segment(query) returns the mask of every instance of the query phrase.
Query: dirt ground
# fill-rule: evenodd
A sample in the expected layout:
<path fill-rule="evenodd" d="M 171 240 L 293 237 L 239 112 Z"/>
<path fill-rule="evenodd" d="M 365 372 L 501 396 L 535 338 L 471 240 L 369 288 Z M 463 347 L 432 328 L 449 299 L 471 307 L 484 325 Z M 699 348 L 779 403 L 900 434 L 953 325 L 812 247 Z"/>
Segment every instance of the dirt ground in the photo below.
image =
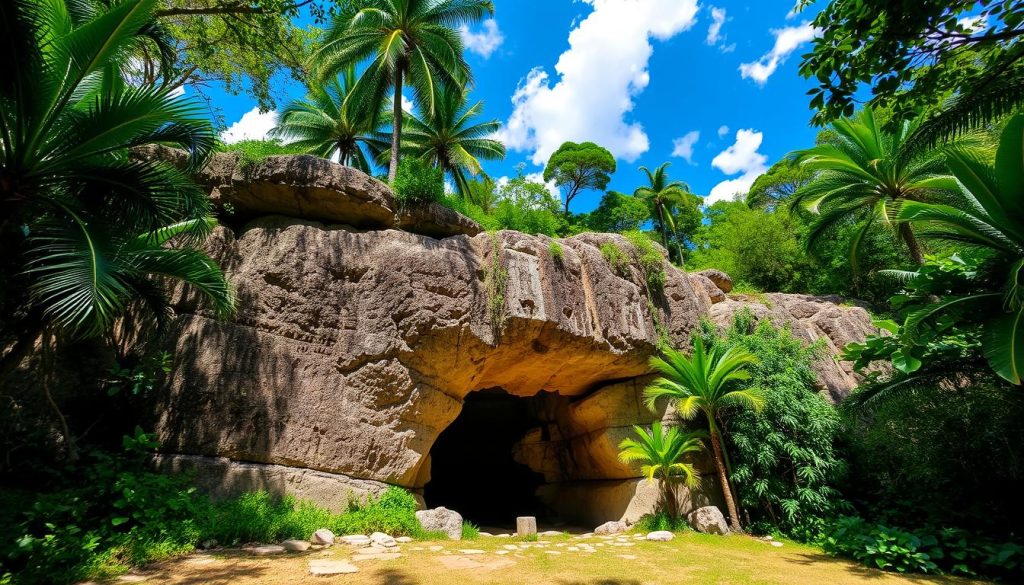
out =
<path fill-rule="evenodd" d="M 685 533 L 666 543 L 644 541 L 632 534 L 614 538 L 566 536 L 544 537 L 534 543 L 505 538 L 485 537 L 472 541 L 414 542 L 401 545 L 398 558 L 353 561 L 359 572 L 318 578 L 309 574 L 310 563 L 325 560 L 352 560 L 354 551 L 343 545 L 317 551 L 256 558 L 238 550 L 199 553 L 152 566 L 143 571 L 121 577 L 124 582 L 184 585 L 245 585 L 342 583 L 356 585 L 440 585 L 444 584 L 575 585 L 735 584 L 778 584 L 837 585 L 868 583 L 883 585 L 938 583 L 975 583 L 964 579 L 894 575 L 824 555 L 816 549 L 788 542 L 778 549 L 748 536 L 722 537 Z"/>

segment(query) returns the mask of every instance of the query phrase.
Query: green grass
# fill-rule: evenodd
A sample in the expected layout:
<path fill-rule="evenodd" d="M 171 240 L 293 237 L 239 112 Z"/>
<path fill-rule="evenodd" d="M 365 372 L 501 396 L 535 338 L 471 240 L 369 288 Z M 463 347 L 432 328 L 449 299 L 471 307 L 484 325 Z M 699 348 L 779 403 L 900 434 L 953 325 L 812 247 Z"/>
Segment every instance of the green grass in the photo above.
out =
<path fill-rule="evenodd" d="M 239 165 L 243 170 L 250 170 L 269 156 L 302 154 L 303 150 L 283 144 L 275 140 L 244 140 L 239 142 L 230 144 L 221 144 L 216 148 L 220 152 L 236 152 L 240 154 Z"/>

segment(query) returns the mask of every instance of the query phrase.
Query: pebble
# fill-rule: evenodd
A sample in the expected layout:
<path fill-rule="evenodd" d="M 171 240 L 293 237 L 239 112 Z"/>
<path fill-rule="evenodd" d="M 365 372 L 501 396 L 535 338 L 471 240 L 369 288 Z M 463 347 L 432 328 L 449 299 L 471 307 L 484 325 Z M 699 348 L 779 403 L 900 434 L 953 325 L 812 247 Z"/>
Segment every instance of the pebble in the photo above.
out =
<path fill-rule="evenodd" d="M 410 537 L 406 536 L 402 536 L 395 539 L 397 543 L 409 543 L 413 541 L 414 540 Z"/>
<path fill-rule="evenodd" d="M 769 544 L 774 547 L 782 547 L 783 545 L 783 543 L 777 541 L 773 541 Z"/>
<path fill-rule="evenodd" d="M 538 536 L 546 537 L 559 536 L 563 535 L 563 532 L 559 531 L 555 531 L 554 530 L 550 531 L 546 531 L 538 533 Z"/>
<path fill-rule="evenodd" d="M 670 541 L 674 538 L 674 534 L 669 531 L 655 531 L 647 534 L 645 538 L 649 541 L 665 542 Z"/>
<path fill-rule="evenodd" d="M 348 561 L 328 560 L 315 560 L 309 562 L 309 573 L 314 576 L 328 576 L 342 574 L 349 574 L 358 572 L 358 568 Z"/>
<path fill-rule="evenodd" d="M 309 541 L 291 539 L 283 541 L 282 545 L 285 550 L 291 552 L 303 552 L 309 549 L 311 545 Z"/>

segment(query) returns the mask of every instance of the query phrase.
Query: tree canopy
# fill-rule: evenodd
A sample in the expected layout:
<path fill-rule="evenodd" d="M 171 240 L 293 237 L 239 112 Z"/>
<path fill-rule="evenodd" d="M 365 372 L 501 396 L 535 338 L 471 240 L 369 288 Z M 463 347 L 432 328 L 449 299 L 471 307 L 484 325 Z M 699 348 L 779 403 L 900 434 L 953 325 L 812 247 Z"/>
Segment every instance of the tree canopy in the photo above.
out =
<path fill-rule="evenodd" d="M 604 190 L 610 181 L 610 175 L 616 171 L 616 161 L 608 150 L 592 142 L 577 143 L 566 142 L 550 157 L 544 171 L 543 176 L 545 182 L 553 182 L 565 192 L 564 211 L 567 216 L 571 202 L 583 189 Z"/>

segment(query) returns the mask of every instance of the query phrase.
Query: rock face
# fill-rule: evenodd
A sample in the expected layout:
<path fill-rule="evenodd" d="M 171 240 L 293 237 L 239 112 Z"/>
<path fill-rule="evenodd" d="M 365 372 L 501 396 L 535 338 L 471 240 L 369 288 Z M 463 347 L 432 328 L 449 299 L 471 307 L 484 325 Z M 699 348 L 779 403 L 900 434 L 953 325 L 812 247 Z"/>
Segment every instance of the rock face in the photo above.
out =
<path fill-rule="evenodd" d="M 640 393 L 649 380 L 647 362 L 663 336 L 681 346 L 705 316 L 725 324 L 737 310 L 749 306 L 758 316 L 786 322 L 807 339 L 827 337 L 832 351 L 845 340 L 861 339 L 871 326 L 865 311 L 823 299 L 767 294 L 771 304 L 725 297 L 727 275 L 689 275 L 665 263 L 666 281 L 662 290 L 648 290 L 639 262 L 617 271 L 602 257 L 601 245 L 614 244 L 632 258 L 636 253 L 625 237 L 609 234 L 587 234 L 560 240 L 564 256 L 556 262 L 549 254 L 551 238 L 508 231 L 482 235 L 444 209 L 430 219 L 426 210 L 396 217 L 388 187 L 356 171 L 311 157 L 272 157 L 244 170 L 232 156 L 220 155 L 200 175 L 215 199 L 251 220 L 233 229 L 220 226 L 207 246 L 223 267 L 238 297 L 238 312 L 230 321 L 217 321 L 186 291 L 175 294 L 177 316 L 169 336 L 176 344 L 170 385 L 154 409 L 155 426 L 163 445 L 165 466 L 197 468 L 210 486 L 230 492 L 234 483 L 312 498 L 338 510 L 350 499 L 380 494 L 390 484 L 420 491 L 431 479 L 431 449 L 440 433 L 456 419 L 469 392 L 498 389 L 516 397 L 529 397 L 538 424 L 513 447 L 515 460 L 544 476 L 540 499 L 564 517 L 593 526 L 609 520 L 634 521 L 657 504 L 658 487 L 618 460 L 618 444 L 636 424 L 676 420 L 672 411 L 649 412 Z M 818 372 L 834 397 L 849 391 L 855 381 L 846 369 L 824 358 Z M 676 494 L 684 510 L 712 503 L 714 491 Z M 416 224 L 450 236 L 442 239 L 389 228 Z"/>

